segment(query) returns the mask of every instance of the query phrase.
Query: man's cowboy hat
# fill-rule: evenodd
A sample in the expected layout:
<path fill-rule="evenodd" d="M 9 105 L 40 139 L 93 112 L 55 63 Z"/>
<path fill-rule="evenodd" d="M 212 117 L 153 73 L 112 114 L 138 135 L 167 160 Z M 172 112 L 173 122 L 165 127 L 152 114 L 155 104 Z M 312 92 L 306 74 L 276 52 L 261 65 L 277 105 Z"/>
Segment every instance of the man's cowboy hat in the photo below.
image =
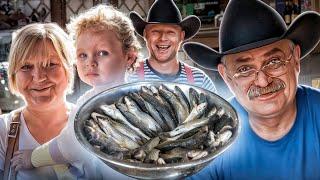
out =
<path fill-rule="evenodd" d="M 199 18 L 193 15 L 189 16 L 182 20 L 181 15 L 179 10 L 173 1 L 174 0 L 156 0 L 151 7 L 148 13 L 146 21 L 143 20 L 143 19 L 138 13 L 134 12 L 130 12 L 130 18 L 132 21 L 136 31 L 140 36 L 143 36 L 143 32 L 147 24 L 154 24 L 163 23 L 180 25 L 183 31 L 184 29 L 185 33 L 185 40 L 192 38 L 199 30 L 201 24 Z"/>
<path fill-rule="evenodd" d="M 220 27 L 219 38 L 219 52 L 199 43 L 188 43 L 184 44 L 183 49 L 196 64 L 208 69 L 216 70 L 221 58 L 225 55 L 241 52 L 267 45 L 283 39 L 289 39 L 301 46 L 301 58 L 302 58 L 309 54 L 316 46 L 319 42 L 320 34 L 320 15 L 315 12 L 306 12 L 299 15 L 296 19 L 288 28 L 279 13 L 266 4 L 259 0 L 231 0 L 227 7 Z"/>

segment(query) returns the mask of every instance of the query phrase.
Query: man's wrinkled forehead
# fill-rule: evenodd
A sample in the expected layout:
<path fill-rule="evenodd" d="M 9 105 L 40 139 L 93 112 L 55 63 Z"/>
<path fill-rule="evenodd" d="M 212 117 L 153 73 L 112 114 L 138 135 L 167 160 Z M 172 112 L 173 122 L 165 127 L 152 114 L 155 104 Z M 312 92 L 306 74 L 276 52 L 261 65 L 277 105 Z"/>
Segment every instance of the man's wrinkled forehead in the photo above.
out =
<path fill-rule="evenodd" d="M 291 42 L 292 41 L 284 39 L 286 40 L 281 40 L 274 43 L 257 48 L 245 51 L 238 53 L 227 55 L 225 55 L 222 59 L 222 63 L 227 64 L 233 65 L 247 62 L 252 61 L 257 58 L 269 57 L 270 55 L 277 54 L 285 54 L 289 53 L 290 49 L 290 44 Z"/>

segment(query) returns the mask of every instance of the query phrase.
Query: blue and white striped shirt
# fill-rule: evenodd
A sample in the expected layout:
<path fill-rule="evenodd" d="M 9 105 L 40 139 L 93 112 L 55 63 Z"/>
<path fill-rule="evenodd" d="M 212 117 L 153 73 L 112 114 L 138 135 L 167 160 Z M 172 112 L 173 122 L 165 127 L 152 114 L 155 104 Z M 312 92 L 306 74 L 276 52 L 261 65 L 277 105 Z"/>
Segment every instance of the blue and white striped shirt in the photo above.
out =
<path fill-rule="evenodd" d="M 179 70 L 177 74 L 175 75 L 168 75 L 162 74 L 153 69 L 148 62 L 148 60 L 143 61 L 144 71 L 144 79 L 140 79 L 139 74 L 139 66 L 138 68 L 134 73 L 130 74 L 128 74 L 127 81 L 127 82 L 148 81 L 166 81 L 173 82 L 186 83 L 191 84 L 188 80 L 187 74 L 184 63 L 180 62 L 179 65 Z M 216 89 L 212 81 L 203 71 L 199 69 L 194 67 L 190 67 L 191 69 L 194 81 L 194 85 L 208 90 L 216 93 Z"/>

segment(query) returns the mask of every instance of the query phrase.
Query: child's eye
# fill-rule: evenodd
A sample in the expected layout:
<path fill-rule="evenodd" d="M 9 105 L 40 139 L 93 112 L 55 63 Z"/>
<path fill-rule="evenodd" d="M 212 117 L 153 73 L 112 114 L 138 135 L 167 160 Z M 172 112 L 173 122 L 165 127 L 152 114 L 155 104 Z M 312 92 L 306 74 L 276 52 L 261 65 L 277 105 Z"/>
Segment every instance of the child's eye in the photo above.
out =
<path fill-rule="evenodd" d="M 84 60 L 88 57 L 87 56 L 85 53 L 82 53 L 78 54 L 78 59 L 83 60 Z"/>
<path fill-rule="evenodd" d="M 20 69 L 25 72 L 28 71 L 32 70 L 33 66 L 28 64 L 24 65 L 20 68 Z"/>
<path fill-rule="evenodd" d="M 109 52 L 105 51 L 100 51 L 96 54 L 100 57 L 102 56 L 106 56 L 109 55 Z"/>

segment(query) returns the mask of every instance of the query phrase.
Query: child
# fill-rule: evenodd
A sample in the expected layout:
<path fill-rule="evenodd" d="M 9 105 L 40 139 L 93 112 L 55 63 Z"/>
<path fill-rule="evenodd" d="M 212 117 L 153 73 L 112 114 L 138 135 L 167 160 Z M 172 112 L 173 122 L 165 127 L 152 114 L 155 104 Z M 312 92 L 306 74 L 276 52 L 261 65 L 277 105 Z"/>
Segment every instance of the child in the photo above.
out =
<path fill-rule="evenodd" d="M 79 76 L 81 80 L 93 87 L 80 98 L 77 103 L 77 107 L 79 107 L 90 97 L 104 89 L 110 88 L 124 83 L 126 69 L 134 69 L 137 57 L 137 52 L 140 46 L 134 34 L 134 29 L 130 19 L 120 12 L 111 7 L 103 5 L 99 5 L 73 19 L 67 27 L 71 36 L 75 41 L 77 62 L 76 64 Z M 58 164 L 70 163 L 73 167 L 69 170 L 78 178 L 85 179 L 89 178 L 97 179 L 101 179 L 100 173 L 107 174 L 109 179 L 122 179 L 129 178 L 121 174 L 104 165 L 102 161 L 92 157 L 90 153 L 84 149 L 76 139 L 73 127 L 74 118 L 78 108 L 75 108 L 71 113 L 69 117 L 69 122 L 67 126 L 58 137 L 34 150 L 32 153 L 21 151 L 14 155 L 22 157 L 21 163 L 15 163 L 23 165 L 18 165 L 16 169 L 24 168 L 28 168 Z M 101 172 L 95 168 L 103 165 Z"/>

